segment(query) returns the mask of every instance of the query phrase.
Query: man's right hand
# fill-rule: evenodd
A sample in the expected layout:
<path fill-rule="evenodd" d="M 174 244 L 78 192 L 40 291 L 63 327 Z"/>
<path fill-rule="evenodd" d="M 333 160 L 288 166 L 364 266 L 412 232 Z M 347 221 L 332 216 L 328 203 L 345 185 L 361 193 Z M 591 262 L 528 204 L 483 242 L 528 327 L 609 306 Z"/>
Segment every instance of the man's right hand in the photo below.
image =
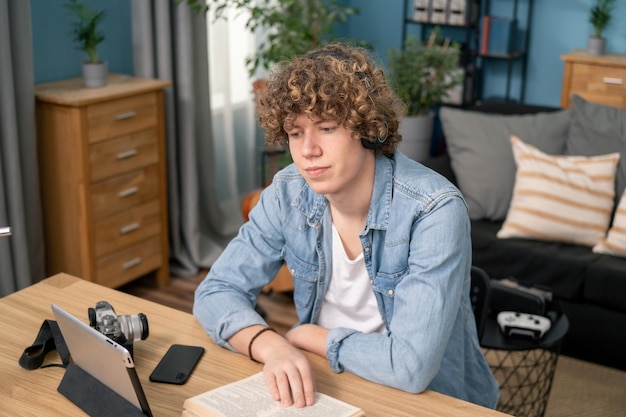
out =
<path fill-rule="evenodd" d="M 300 350 L 290 344 L 284 337 L 273 331 L 266 331 L 257 336 L 251 347 L 251 352 L 254 359 L 265 364 L 263 371 L 268 390 L 273 399 L 281 402 L 283 406 L 292 406 L 301 407 L 313 405 L 316 391 L 315 378 L 308 360 Z M 250 341 L 259 331 L 263 330 L 263 326 L 255 325 L 241 330 L 229 339 L 229 343 L 240 352 L 247 352 Z"/>

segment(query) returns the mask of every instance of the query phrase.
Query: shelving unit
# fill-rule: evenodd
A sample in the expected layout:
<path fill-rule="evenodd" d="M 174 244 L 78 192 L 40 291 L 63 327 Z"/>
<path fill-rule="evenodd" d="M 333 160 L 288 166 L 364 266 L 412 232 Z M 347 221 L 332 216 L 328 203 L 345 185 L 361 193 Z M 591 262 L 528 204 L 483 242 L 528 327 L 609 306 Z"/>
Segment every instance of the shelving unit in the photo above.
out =
<path fill-rule="evenodd" d="M 527 66 L 527 55 L 530 38 L 530 31 L 529 24 L 532 20 L 532 10 L 533 0 L 526 0 L 525 32 L 520 45 L 510 54 L 501 55 L 480 53 L 481 26 L 480 22 L 483 16 L 492 14 L 491 0 L 466 0 L 467 20 L 465 24 L 454 24 L 443 22 L 421 20 L 421 16 L 416 16 L 416 5 L 432 8 L 433 3 L 437 7 L 441 4 L 449 4 L 445 0 L 440 3 L 436 0 L 405 0 L 404 9 L 404 21 L 402 29 L 402 42 L 403 45 L 408 33 L 407 26 L 412 25 L 419 25 L 419 38 L 426 41 L 428 28 L 441 27 L 443 32 L 449 29 L 455 29 L 464 31 L 464 38 L 461 42 L 464 46 L 461 61 L 461 67 L 465 69 L 464 99 L 460 106 L 467 106 L 483 100 L 484 74 L 486 69 L 493 62 L 506 61 L 506 85 L 504 95 L 499 100 L 524 102 L 525 81 Z M 516 63 L 521 64 L 520 79 L 520 90 L 517 101 L 512 98 L 512 86 L 513 68 Z M 513 0 L 511 18 L 518 21 L 521 12 L 519 0 Z M 520 40 L 518 29 L 515 34 L 516 40 Z"/>
<path fill-rule="evenodd" d="M 530 23 L 532 20 L 533 0 L 525 0 L 527 8 L 525 33 L 523 37 L 519 37 L 519 26 L 514 36 L 516 41 L 522 41 L 511 53 L 503 55 L 495 54 L 480 54 L 481 61 L 480 66 L 481 79 L 479 88 L 482 90 L 484 83 L 484 76 L 485 70 L 491 61 L 506 61 L 507 72 L 505 93 L 502 99 L 505 101 L 514 101 L 512 98 L 512 83 L 513 67 L 515 63 L 519 63 L 520 67 L 520 88 L 517 102 L 524 103 L 525 82 L 527 67 L 528 50 L 530 39 Z M 517 22 L 520 12 L 520 0 L 513 0 L 512 13 L 510 17 Z M 491 0 L 483 0 L 480 16 L 490 15 L 491 7 Z"/>
<path fill-rule="evenodd" d="M 412 25 L 419 25 L 419 37 L 422 41 L 427 39 L 427 30 L 438 26 L 445 30 L 445 28 L 455 28 L 464 31 L 464 38 L 461 42 L 462 48 L 460 67 L 464 69 L 465 73 L 462 96 L 464 101 L 458 104 L 462 106 L 469 105 L 476 101 L 478 70 L 476 56 L 476 51 L 478 50 L 479 34 L 478 26 L 480 6 L 480 0 L 466 0 L 466 9 L 465 18 L 466 22 L 462 24 L 454 23 L 426 21 L 416 18 L 415 7 L 419 1 L 413 0 L 405 0 L 404 7 L 404 23 L 402 27 L 402 44 L 404 44 L 408 34 L 407 26 Z M 424 0 L 423 3 L 430 7 L 433 0 Z"/>

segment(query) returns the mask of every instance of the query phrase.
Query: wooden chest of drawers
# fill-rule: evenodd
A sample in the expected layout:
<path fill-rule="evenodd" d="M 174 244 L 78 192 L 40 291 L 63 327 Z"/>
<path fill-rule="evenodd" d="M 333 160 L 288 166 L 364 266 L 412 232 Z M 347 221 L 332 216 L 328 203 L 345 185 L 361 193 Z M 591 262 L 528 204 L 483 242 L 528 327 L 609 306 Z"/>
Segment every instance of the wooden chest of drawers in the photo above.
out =
<path fill-rule="evenodd" d="M 153 271 L 160 286 L 169 281 L 163 99 L 163 88 L 171 84 L 166 81 L 143 79 L 110 73 L 106 87 L 85 89 L 80 78 L 36 85 L 36 103 L 39 159 L 44 218 L 47 275 L 64 272 L 110 287 L 116 287 Z"/>
<path fill-rule="evenodd" d="M 573 51 L 560 57 L 565 63 L 561 101 L 561 107 L 569 107 L 572 94 L 576 94 L 588 101 L 617 107 L 626 108 L 626 55 L 616 54 L 606 54 L 598 56 L 589 55 L 586 51 Z"/>

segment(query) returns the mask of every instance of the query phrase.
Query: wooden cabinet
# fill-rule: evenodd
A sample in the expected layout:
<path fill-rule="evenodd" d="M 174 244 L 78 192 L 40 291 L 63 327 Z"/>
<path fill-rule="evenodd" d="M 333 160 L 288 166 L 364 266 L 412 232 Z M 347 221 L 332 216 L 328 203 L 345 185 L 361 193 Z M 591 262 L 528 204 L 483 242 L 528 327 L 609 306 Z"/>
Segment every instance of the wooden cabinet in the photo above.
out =
<path fill-rule="evenodd" d="M 576 94 L 588 101 L 617 107 L 626 108 L 626 55 L 620 54 L 606 54 L 598 56 L 590 55 L 584 51 L 574 51 L 560 56 L 565 63 L 561 101 L 561 107 L 569 107 L 571 103 L 571 95 Z"/>
<path fill-rule="evenodd" d="M 64 272 L 110 287 L 117 287 L 143 275 L 154 272 L 159 286 L 169 281 L 163 98 L 163 89 L 171 83 L 110 73 L 107 86 L 100 88 L 83 88 L 81 78 L 36 85 L 36 107 L 39 159 L 44 219 L 47 275 Z"/>

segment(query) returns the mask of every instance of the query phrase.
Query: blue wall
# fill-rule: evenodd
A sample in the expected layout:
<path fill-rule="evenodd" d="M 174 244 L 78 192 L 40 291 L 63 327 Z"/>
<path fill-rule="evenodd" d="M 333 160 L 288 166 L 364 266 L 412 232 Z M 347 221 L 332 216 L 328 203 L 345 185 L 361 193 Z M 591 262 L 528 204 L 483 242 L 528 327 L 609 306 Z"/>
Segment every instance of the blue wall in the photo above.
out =
<path fill-rule="evenodd" d="M 585 49 L 592 28 L 588 20 L 589 10 L 596 0 L 519 0 L 518 16 L 523 17 L 529 1 L 533 1 L 532 19 L 530 23 L 530 39 L 525 88 L 525 103 L 550 106 L 558 106 L 560 101 L 563 67 L 560 55 L 576 49 Z M 386 60 L 386 51 L 390 48 L 399 48 L 401 43 L 404 0 L 349 0 L 352 6 L 360 8 L 361 14 L 352 18 L 347 32 L 349 36 L 370 42 L 375 48 L 382 60 Z M 626 1 L 618 0 L 617 9 L 604 35 L 607 40 L 607 52 L 626 54 Z M 506 64 L 491 61 L 488 65 L 483 93 L 486 98 L 492 95 L 498 95 L 504 91 L 504 83 L 506 72 Z M 513 0 L 491 0 L 491 14 L 500 15 L 511 15 Z M 512 98 L 518 97 L 520 89 L 519 78 L 519 64 L 513 66 L 515 79 L 511 87 Z M 452 30 L 449 36 L 455 40 L 464 35 Z M 520 22 L 520 37 L 528 29 Z"/>
<path fill-rule="evenodd" d="M 560 55 L 575 49 L 584 49 L 592 29 L 588 21 L 589 10 L 595 0 L 533 0 L 533 15 L 530 24 L 530 40 L 525 91 L 525 103 L 541 105 L 559 106 L 563 67 Z M 80 63 L 83 59 L 82 52 L 76 50 L 69 34 L 73 19 L 63 6 L 64 0 L 31 0 L 35 75 L 35 83 L 51 81 L 80 75 Z M 345 0 L 360 9 L 362 14 L 351 18 L 347 25 L 342 26 L 342 32 L 352 38 L 365 40 L 373 46 L 384 64 L 389 48 L 399 48 L 401 44 L 404 0 Z M 132 32 L 129 0 L 84 0 L 95 9 L 105 10 L 107 14 L 103 23 L 106 38 L 99 49 L 101 57 L 109 62 L 109 71 L 132 74 Z M 618 0 L 618 9 L 605 33 L 608 52 L 626 53 L 626 7 L 625 0 Z M 489 64 L 484 89 L 484 97 L 502 93 L 506 66 L 496 62 Z M 513 0 L 491 0 L 492 14 L 506 14 L 511 12 Z M 519 68 L 514 67 L 514 82 L 511 89 L 514 98 L 520 93 Z M 528 0 L 519 0 L 519 9 L 522 17 Z M 454 39 L 463 35 L 453 29 L 450 36 Z M 520 23 L 520 36 L 528 29 Z"/>
<path fill-rule="evenodd" d="M 81 76 L 81 64 L 85 59 L 84 53 L 76 48 L 71 33 L 75 19 L 64 6 L 66 0 L 31 0 L 31 6 L 33 41 L 34 83 L 40 83 Z M 106 38 L 98 47 L 100 59 L 107 61 L 110 72 L 132 74 L 133 69 L 130 0 L 83 0 L 96 11 L 105 10 L 105 16 L 101 26 Z"/>

